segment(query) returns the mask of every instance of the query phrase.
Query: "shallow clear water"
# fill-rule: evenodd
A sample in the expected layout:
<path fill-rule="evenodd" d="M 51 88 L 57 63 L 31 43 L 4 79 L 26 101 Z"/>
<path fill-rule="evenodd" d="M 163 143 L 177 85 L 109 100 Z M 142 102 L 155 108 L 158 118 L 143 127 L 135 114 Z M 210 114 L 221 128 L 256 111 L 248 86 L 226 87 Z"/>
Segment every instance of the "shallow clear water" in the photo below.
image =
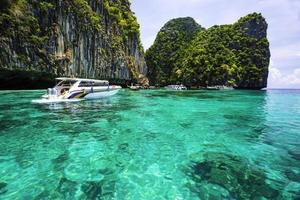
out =
<path fill-rule="evenodd" d="M 0 91 L 0 199 L 176 199 L 300 199 L 300 92 L 295 90 L 245 91 L 192 91 L 178 92 L 160 90 L 135 92 L 124 90 L 113 97 L 103 100 L 41 105 L 30 102 L 40 97 L 44 91 Z"/>

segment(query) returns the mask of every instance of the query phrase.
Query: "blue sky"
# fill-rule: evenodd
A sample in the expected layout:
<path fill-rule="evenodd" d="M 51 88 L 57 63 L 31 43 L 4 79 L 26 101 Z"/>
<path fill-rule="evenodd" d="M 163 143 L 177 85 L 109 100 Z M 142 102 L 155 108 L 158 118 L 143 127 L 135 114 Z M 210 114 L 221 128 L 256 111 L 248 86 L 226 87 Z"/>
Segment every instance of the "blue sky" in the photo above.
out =
<path fill-rule="evenodd" d="M 141 30 L 142 42 L 145 49 L 149 48 L 152 44 L 160 28 L 169 20 L 173 18 L 190 16 L 194 18 L 198 23 L 206 28 L 218 24 L 228 24 L 233 23 L 241 17 L 253 12 L 261 12 L 266 19 L 269 25 L 268 34 L 268 38 L 270 42 L 271 54 L 271 61 L 268 88 L 300 88 L 300 0 L 211 0 L 131 0 L 132 5 L 132 9 L 135 13 L 141 26 Z"/>

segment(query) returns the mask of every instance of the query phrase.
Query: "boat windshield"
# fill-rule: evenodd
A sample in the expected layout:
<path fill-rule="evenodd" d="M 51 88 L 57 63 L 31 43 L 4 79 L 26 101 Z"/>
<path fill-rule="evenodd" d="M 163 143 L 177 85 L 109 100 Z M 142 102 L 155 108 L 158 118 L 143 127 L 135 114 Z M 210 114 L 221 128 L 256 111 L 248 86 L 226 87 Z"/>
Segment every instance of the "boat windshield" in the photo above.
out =
<path fill-rule="evenodd" d="M 100 82 L 86 81 L 81 81 L 79 85 L 79 87 L 92 87 L 105 86 L 109 86 L 109 82 Z"/>
<path fill-rule="evenodd" d="M 76 81 L 72 80 L 62 80 L 64 81 L 60 81 L 57 85 L 57 86 L 64 87 L 71 87 L 72 85 L 76 83 Z"/>

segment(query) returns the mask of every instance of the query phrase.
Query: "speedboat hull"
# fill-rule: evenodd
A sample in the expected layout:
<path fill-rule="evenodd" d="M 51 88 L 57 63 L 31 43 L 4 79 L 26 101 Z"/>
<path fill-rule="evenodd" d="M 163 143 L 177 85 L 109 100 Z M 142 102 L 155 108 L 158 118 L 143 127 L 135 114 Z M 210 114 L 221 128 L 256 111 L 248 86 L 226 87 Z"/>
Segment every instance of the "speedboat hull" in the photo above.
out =
<path fill-rule="evenodd" d="M 84 99 L 96 99 L 103 98 L 107 97 L 112 96 L 118 93 L 120 89 L 114 89 L 116 90 L 105 91 L 101 92 L 91 93 L 85 96 Z"/>
<path fill-rule="evenodd" d="M 45 103 L 45 104 L 49 103 L 53 103 L 70 102 L 78 102 L 83 100 L 87 100 L 98 99 L 109 97 L 114 95 L 118 93 L 120 89 L 114 89 L 116 90 L 104 91 L 100 92 L 90 93 L 81 98 L 72 98 L 56 97 L 44 96 L 44 98 L 31 101 L 34 103 L 38 103 L 41 104 Z"/>
<path fill-rule="evenodd" d="M 78 102 L 83 100 L 85 99 L 68 99 L 52 98 L 44 98 L 40 99 L 32 100 L 32 103 L 43 104 L 59 103 L 66 102 Z"/>

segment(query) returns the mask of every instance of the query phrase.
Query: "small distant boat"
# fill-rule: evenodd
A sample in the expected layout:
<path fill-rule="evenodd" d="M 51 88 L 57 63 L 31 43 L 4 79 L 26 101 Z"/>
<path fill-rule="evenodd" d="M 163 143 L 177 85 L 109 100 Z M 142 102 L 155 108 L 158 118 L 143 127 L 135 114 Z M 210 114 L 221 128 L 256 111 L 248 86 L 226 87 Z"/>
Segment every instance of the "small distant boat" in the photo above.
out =
<path fill-rule="evenodd" d="M 132 90 L 136 91 L 140 89 L 140 86 L 130 86 L 129 89 Z"/>
<path fill-rule="evenodd" d="M 234 90 L 234 87 L 227 86 L 223 86 L 219 89 L 224 90 Z"/>
<path fill-rule="evenodd" d="M 206 89 L 209 90 L 220 90 L 220 87 L 216 86 L 207 86 Z"/>
<path fill-rule="evenodd" d="M 218 85 L 216 86 L 207 86 L 206 89 L 209 90 L 233 90 L 234 88 L 233 87 L 229 87 L 224 85 Z"/>
<path fill-rule="evenodd" d="M 47 94 L 43 95 L 42 99 L 33 101 L 39 103 L 63 102 L 70 101 L 77 101 L 85 99 L 96 99 L 111 96 L 116 94 L 121 88 L 120 86 L 110 85 L 108 81 L 104 80 L 87 79 L 71 78 L 56 78 L 56 80 L 60 82 L 56 86 L 52 88 L 48 88 Z"/>
<path fill-rule="evenodd" d="M 187 90 L 187 87 L 181 84 L 182 85 L 169 85 L 165 87 L 166 89 L 171 90 Z"/>

